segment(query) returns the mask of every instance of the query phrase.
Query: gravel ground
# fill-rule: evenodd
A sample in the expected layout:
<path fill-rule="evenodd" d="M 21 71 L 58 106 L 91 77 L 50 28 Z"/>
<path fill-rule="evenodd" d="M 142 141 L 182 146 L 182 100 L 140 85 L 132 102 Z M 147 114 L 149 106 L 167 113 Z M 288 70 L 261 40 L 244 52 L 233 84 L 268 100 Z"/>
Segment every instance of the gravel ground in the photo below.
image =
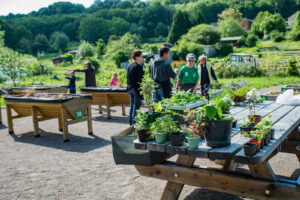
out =
<path fill-rule="evenodd" d="M 98 114 L 97 106 L 92 108 L 94 118 L 93 123 L 94 136 L 87 135 L 87 123 L 85 122 L 69 126 L 70 136 L 70 141 L 65 143 L 63 142 L 61 133 L 59 133 L 57 120 L 51 120 L 40 123 L 41 137 L 33 138 L 33 127 L 31 117 L 14 120 L 15 135 L 9 135 L 6 126 L 7 123 L 5 113 L 5 109 L 2 109 L 4 125 L 0 129 L 0 200 L 17 199 L 28 199 L 32 200 L 39 199 L 61 199 L 65 200 L 84 199 L 99 199 L 103 200 L 110 199 L 138 200 L 142 199 L 149 200 L 160 199 L 166 181 L 159 180 L 140 176 L 133 166 L 117 165 L 113 162 L 110 136 L 115 134 L 128 127 L 127 122 L 127 117 L 121 117 L 121 107 L 114 107 L 112 110 L 112 119 L 108 120 L 103 116 Z M 298 161 L 294 155 L 284 154 L 280 153 L 270 161 L 275 173 L 286 176 L 296 176 L 300 174 L 300 166 Z M 185 186 L 179 199 L 194 200 L 200 199 L 223 200 L 231 200 L 246 199 L 241 197 L 211 191 L 189 186 Z M 196 164 L 214 166 L 214 163 L 205 159 L 197 159 Z M 128 108 L 126 110 L 128 114 Z"/>

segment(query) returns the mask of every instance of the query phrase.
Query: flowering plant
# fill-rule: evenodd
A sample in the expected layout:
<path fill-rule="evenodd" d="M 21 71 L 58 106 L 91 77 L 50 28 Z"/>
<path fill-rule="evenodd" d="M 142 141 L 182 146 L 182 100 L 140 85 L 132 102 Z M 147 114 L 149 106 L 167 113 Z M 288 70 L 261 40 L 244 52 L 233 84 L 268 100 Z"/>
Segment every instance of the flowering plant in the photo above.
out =
<path fill-rule="evenodd" d="M 183 115 L 183 116 L 186 121 L 188 125 L 186 125 L 182 126 L 182 129 L 186 132 L 191 132 L 193 136 L 197 136 L 204 137 L 204 130 L 205 124 L 202 120 L 202 112 L 199 111 L 201 110 L 196 109 L 191 111 L 189 110 L 187 110 L 183 111 L 187 114 Z"/>
<path fill-rule="evenodd" d="M 247 100 L 250 113 L 251 116 L 254 116 L 255 114 L 255 108 L 256 102 L 257 104 L 260 100 L 260 93 L 254 88 L 246 94 L 246 100 Z"/>
<path fill-rule="evenodd" d="M 242 79 L 241 79 L 237 82 L 231 82 L 227 91 L 229 93 L 231 100 L 232 98 L 234 102 L 241 102 L 245 100 L 246 100 L 246 94 L 250 89 L 250 84 L 249 82 Z"/>

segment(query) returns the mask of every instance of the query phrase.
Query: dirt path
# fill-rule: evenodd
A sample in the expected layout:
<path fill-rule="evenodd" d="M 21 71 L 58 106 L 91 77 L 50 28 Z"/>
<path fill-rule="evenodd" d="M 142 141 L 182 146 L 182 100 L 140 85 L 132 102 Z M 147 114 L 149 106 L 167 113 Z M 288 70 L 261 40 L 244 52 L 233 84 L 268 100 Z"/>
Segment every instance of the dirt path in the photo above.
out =
<path fill-rule="evenodd" d="M 93 113 L 94 119 L 93 124 L 94 136 L 88 136 L 86 123 L 77 124 L 70 126 L 70 142 L 63 143 L 61 133 L 59 133 L 57 120 L 51 120 L 40 123 L 41 133 L 41 137 L 37 138 L 33 137 L 32 119 L 29 117 L 21 119 L 15 120 L 14 124 L 15 130 L 15 135 L 9 135 L 5 126 L 0 128 L 0 200 L 17 199 L 39 200 L 42 199 L 82 200 L 104 199 L 139 200 L 155 200 L 160 198 L 166 182 L 158 180 L 140 176 L 133 166 L 116 166 L 113 160 L 110 136 L 115 134 L 128 127 L 127 122 L 127 117 L 121 117 L 121 107 L 114 107 L 112 110 L 112 119 L 108 120 L 103 116 L 99 115 L 96 107 L 93 107 Z M 222 193 L 218 193 L 189 186 L 185 186 L 180 199 L 194 200 L 199 199 L 226 200 L 235 200 L 243 198 Z M 271 160 L 275 172 L 282 175 L 291 176 L 297 168 L 300 172 L 300 165 L 295 156 L 284 154 L 280 154 Z M 196 164 L 207 165 L 213 165 L 212 162 L 202 159 L 198 159 Z M 8 124 L 5 117 L 5 109 L 2 109 L 4 120 L 4 124 Z M 126 110 L 128 114 L 128 108 Z"/>

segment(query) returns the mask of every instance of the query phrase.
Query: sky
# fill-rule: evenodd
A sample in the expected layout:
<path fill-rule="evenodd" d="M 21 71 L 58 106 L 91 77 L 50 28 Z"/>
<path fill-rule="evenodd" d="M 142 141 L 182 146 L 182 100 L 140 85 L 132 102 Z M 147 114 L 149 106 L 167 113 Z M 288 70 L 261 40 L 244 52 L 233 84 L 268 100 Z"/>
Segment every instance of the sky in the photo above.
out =
<path fill-rule="evenodd" d="M 0 16 L 3 15 L 8 15 L 9 13 L 18 14 L 27 14 L 31 12 L 32 11 L 37 11 L 41 8 L 43 7 L 47 7 L 55 2 L 69 2 L 81 4 L 85 6 L 86 8 L 91 6 L 93 4 L 94 0 L 0 0 Z"/>

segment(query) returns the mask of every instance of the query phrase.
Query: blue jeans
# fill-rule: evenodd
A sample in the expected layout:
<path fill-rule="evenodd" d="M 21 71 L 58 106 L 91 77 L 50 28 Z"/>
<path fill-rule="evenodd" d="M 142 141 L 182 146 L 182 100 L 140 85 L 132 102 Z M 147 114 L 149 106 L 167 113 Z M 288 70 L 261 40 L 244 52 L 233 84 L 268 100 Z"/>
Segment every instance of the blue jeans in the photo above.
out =
<path fill-rule="evenodd" d="M 130 96 L 130 103 L 129 120 L 129 124 L 132 125 L 135 123 L 134 120 L 135 117 L 137 113 L 137 111 L 141 106 L 141 99 L 137 94 L 135 90 L 136 89 L 130 89 L 128 92 Z"/>
<path fill-rule="evenodd" d="M 76 94 L 76 87 L 69 87 L 69 93 L 72 94 Z"/>
<path fill-rule="evenodd" d="M 163 100 L 164 96 L 163 90 L 164 89 L 160 88 L 153 93 L 154 102 L 157 103 Z"/>

